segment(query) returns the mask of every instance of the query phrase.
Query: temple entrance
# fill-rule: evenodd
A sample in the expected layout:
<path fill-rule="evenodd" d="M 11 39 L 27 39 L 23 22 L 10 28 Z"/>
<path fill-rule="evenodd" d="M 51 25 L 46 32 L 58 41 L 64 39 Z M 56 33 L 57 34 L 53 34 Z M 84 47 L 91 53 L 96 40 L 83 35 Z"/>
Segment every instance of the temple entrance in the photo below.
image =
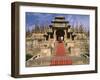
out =
<path fill-rule="evenodd" d="M 56 32 L 56 39 L 57 41 L 62 40 L 64 40 L 64 33 L 65 35 L 64 30 L 60 29 L 59 28 Z"/>

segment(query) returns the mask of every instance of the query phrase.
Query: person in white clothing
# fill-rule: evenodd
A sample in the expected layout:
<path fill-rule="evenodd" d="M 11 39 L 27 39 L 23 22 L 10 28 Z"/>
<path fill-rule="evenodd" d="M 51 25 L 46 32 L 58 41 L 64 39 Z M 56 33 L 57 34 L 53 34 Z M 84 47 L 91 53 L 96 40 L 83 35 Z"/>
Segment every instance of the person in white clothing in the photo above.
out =
<path fill-rule="evenodd" d="M 63 36 L 61 36 L 61 41 L 63 41 Z"/>

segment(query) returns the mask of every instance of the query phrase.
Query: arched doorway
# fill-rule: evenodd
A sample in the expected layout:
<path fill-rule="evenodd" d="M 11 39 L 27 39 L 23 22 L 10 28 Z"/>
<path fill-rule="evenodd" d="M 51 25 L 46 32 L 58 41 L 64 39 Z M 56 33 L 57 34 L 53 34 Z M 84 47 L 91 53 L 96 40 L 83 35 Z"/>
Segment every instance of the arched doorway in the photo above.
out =
<path fill-rule="evenodd" d="M 56 32 L 56 39 L 58 42 L 59 38 L 63 37 L 63 41 L 64 39 L 64 34 L 65 34 L 63 29 L 58 29 Z"/>

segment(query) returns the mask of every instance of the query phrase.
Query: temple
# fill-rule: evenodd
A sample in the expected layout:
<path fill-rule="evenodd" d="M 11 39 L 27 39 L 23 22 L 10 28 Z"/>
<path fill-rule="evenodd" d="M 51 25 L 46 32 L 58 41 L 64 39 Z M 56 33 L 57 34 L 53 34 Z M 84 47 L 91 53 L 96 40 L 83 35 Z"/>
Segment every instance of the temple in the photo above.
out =
<path fill-rule="evenodd" d="M 72 26 L 70 26 L 68 21 L 65 21 L 65 17 L 61 16 L 59 16 L 55 17 L 55 18 L 52 22 L 51 20 L 52 25 L 48 26 L 50 27 L 47 33 L 49 34 L 44 36 L 48 37 L 48 41 L 49 39 L 53 39 L 55 41 L 59 39 L 59 37 L 63 37 L 63 41 L 65 41 L 73 39 L 74 41 L 75 34 L 73 34 L 71 27 Z"/>
<path fill-rule="evenodd" d="M 57 44 L 59 43 L 56 43 L 60 41 L 63 42 L 65 50 L 65 53 L 68 57 L 68 55 L 71 56 L 77 56 L 77 57 L 81 55 L 81 54 L 85 54 L 85 53 L 89 54 L 89 36 L 87 35 L 87 31 L 86 33 L 82 28 L 82 25 L 79 26 L 79 29 L 81 30 L 77 30 L 77 28 L 73 28 L 69 23 L 70 22 L 66 20 L 65 17 L 61 16 L 57 16 L 54 18 L 55 19 L 51 21 L 51 25 L 49 25 L 49 26 L 42 29 L 37 30 L 33 30 L 31 34 L 31 36 L 26 37 L 26 50 L 27 54 L 30 54 L 34 56 L 37 55 L 39 55 L 39 57 L 50 56 L 56 55 L 54 54 L 56 53 L 55 50 Z"/>

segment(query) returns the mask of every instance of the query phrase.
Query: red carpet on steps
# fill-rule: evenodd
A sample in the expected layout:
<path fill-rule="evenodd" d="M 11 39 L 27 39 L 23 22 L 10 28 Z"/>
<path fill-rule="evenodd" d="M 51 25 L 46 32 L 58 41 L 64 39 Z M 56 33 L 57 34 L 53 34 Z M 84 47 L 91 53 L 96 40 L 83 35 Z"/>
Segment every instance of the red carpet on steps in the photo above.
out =
<path fill-rule="evenodd" d="M 56 46 L 56 56 L 65 56 L 65 52 L 64 43 L 63 42 L 59 43 L 59 41 Z"/>
<path fill-rule="evenodd" d="M 71 57 L 70 59 L 67 55 L 66 57 L 66 53 L 64 52 L 66 52 L 64 47 L 64 43 L 62 41 L 61 43 L 57 42 L 56 45 L 56 52 L 54 57 L 52 58 L 50 66 L 51 64 L 51 66 L 54 65 L 71 65 L 72 63 Z"/>

